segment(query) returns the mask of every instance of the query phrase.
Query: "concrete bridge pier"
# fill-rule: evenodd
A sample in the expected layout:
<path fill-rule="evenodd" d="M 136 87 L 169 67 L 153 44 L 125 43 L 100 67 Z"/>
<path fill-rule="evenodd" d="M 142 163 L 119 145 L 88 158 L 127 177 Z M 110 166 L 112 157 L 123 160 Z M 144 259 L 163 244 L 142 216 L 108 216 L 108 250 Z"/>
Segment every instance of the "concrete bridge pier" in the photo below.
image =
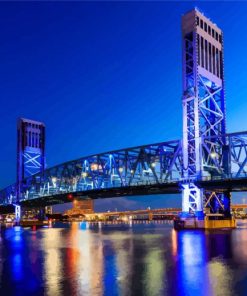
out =
<path fill-rule="evenodd" d="M 202 211 L 198 212 L 194 211 L 191 207 L 187 212 L 186 201 L 183 205 L 183 210 L 182 214 L 180 218 L 174 221 L 174 229 L 206 229 L 229 228 L 236 228 L 236 222 L 231 213 L 231 191 L 222 192 L 212 191 L 206 191 L 201 189 L 197 193 L 201 193 L 202 195 L 201 203 L 202 207 Z M 195 190 L 193 194 L 197 194 Z"/>

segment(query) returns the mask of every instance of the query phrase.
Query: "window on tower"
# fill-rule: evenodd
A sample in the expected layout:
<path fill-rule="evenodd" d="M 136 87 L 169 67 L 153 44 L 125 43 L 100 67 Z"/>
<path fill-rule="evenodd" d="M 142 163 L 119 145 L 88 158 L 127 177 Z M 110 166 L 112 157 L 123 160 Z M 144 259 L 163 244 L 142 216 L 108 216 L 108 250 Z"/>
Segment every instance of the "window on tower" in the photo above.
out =
<path fill-rule="evenodd" d="M 213 28 L 212 30 L 212 36 L 214 39 L 215 36 L 215 32 Z"/>
<path fill-rule="evenodd" d="M 200 20 L 200 26 L 203 30 L 203 20 Z"/>
<path fill-rule="evenodd" d="M 199 26 L 199 17 L 197 15 L 196 20 L 196 25 Z"/>

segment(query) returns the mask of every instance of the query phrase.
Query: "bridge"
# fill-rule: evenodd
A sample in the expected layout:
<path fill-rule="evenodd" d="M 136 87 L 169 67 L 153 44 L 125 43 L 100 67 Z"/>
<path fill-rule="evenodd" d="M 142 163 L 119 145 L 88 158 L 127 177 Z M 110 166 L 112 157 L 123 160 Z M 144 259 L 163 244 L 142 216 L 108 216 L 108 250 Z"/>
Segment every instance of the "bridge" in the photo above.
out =
<path fill-rule="evenodd" d="M 183 118 L 183 140 L 178 140 L 146 145 L 87 156 L 49 168 L 45 170 L 45 135 L 44 124 L 37 122 L 23 119 L 19 122 L 18 131 L 18 169 L 17 182 L 0 191 L 0 205 L 16 205 L 18 210 L 20 205 L 31 206 L 43 206 L 57 204 L 71 201 L 75 198 L 79 199 L 113 197 L 130 195 L 182 193 L 182 212 L 185 219 L 193 213 L 200 221 L 204 219 L 204 208 L 208 207 L 211 213 L 219 213 L 227 219 L 231 219 L 230 206 L 231 192 L 247 190 L 247 132 L 231 133 L 226 133 L 223 39 L 222 30 L 207 18 L 196 8 L 182 16 L 183 72 L 183 91 L 182 96 Z"/>
<path fill-rule="evenodd" d="M 44 206 L 62 203 L 71 201 L 75 198 L 98 198 L 149 194 L 178 193 L 182 191 L 182 185 L 186 180 L 183 174 L 183 160 L 182 145 L 181 141 L 166 142 L 108 152 L 90 156 L 71 161 L 55 166 L 33 175 L 23 180 L 22 185 L 22 190 L 19 201 L 24 205 L 36 206 Z M 228 160 L 227 171 L 224 165 L 223 157 L 215 156 L 215 152 L 208 153 L 209 148 L 206 144 L 211 142 L 210 138 L 203 138 L 203 162 L 205 168 L 214 165 L 215 171 L 209 176 L 203 176 L 195 181 L 196 186 L 210 190 L 213 188 L 221 192 L 228 191 L 242 191 L 247 190 L 247 132 L 235 133 L 224 136 L 226 143 L 224 148 L 226 152 L 225 156 Z M 3 205 L 17 203 L 17 183 L 15 183 L 0 191 L 0 203 Z"/>
<path fill-rule="evenodd" d="M 179 213 L 183 209 L 179 208 L 172 208 L 150 209 L 141 209 L 137 210 L 121 211 L 113 211 L 103 212 L 85 213 L 84 211 L 77 209 L 73 208 L 71 209 L 66 211 L 65 214 L 71 218 L 72 217 L 84 216 L 87 220 L 92 221 L 96 221 L 99 219 L 106 219 L 106 220 L 110 218 L 116 219 L 117 218 L 123 218 L 123 219 L 128 217 L 132 219 L 143 217 L 147 218 L 150 220 L 154 219 L 152 218 L 157 218 L 162 216 L 168 218 L 172 218 Z"/>

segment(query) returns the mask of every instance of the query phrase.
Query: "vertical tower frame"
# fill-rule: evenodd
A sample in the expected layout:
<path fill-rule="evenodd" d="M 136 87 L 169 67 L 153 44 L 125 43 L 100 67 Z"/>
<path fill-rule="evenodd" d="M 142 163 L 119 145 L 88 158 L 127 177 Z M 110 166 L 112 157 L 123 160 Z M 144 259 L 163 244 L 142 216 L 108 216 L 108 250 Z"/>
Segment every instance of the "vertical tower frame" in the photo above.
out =
<path fill-rule="evenodd" d="M 19 118 L 17 126 L 17 186 L 16 199 L 17 204 L 20 200 L 20 197 L 24 188 L 24 180 L 30 176 L 38 173 L 42 173 L 45 168 L 45 127 L 44 123 L 24 118 Z"/>
<path fill-rule="evenodd" d="M 203 203 L 203 196 L 205 197 L 203 190 L 195 186 L 194 181 L 200 179 L 207 177 L 224 174 L 224 166 L 222 166 L 222 159 L 224 156 L 224 148 L 226 145 L 225 136 L 226 132 L 225 115 L 224 69 L 223 68 L 223 33 L 211 20 L 206 17 L 197 9 L 193 9 L 182 17 L 182 39 L 183 61 L 183 95 L 182 99 L 183 109 L 183 173 L 184 183 L 182 184 L 183 194 L 183 213 L 191 212 L 199 216 L 203 211 L 203 205 L 208 203 Z"/>

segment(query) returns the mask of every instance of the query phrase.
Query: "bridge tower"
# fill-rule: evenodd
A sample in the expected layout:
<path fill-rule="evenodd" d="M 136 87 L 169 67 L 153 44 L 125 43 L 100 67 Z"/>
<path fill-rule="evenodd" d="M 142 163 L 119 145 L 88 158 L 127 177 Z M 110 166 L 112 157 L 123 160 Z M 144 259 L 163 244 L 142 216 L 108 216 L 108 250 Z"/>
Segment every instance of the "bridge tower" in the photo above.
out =
<path fill-rule="evenodd" d="M 204 219 L 204 215 L 203 211 L 205 206 L 209 206 L 210 213 L 222 213 L 226 216 L 230 217 L 230 195 L 225 193 L 207 192 L 197 186 L 195 182 L 204 178 L 211 178 L 215 176 L 223 175 L 225 170 L 224 165 L 226 161 L 224 157 L 226 125 L 225 110 L 224 76 L 223 51 L 223 33 L 219 27 L 197 9 L 196 8 L 182 16 L 182 43 L 183 65 L 183 95 L 182 99 L 183 111 L 183 184 L 181 184 L 183 193 L 182 202 L 182 209 L 184 218 L 193 214 L 199 219 Z"/>
<path fill-rule="evenodd" d="M 23 180 L 28 177 L 35 174 L 43 171 L 45 167 L 45 127 L 44 123 L 28 119 L 20 118 L 17 125 L 17 182 L 16 203 L 19 204 L 23 190 Z"/>

